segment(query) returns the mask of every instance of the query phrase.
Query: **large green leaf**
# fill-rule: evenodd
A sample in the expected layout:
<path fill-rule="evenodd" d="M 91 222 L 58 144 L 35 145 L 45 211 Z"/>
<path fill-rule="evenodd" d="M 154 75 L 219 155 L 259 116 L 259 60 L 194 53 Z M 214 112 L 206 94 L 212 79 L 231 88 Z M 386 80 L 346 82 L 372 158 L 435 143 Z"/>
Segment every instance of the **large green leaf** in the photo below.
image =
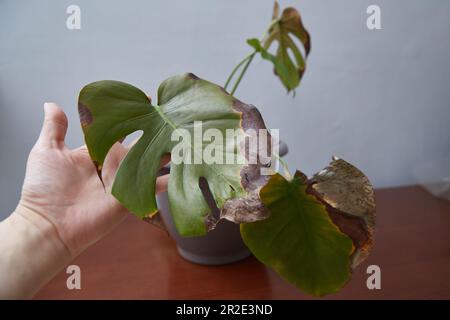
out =
<path fill-rule="evenodd" d="M 109 150 L 113 144 L 133 132 L 142 130 L 143 134 L 124 159 L 116 175 L 111 193 L 127 208 L 141 218 L 152 218 L 158 211 L 155 198 L 155 183 L 161 157 L 170 152 L 179 141 L 172 141 L 171 134 L 185 129 L 194 136 L 194 121 L 202 121 L 202 131 L 212 128 L 219 130 L 225 138 L 227 129 L 238 129 L 239 136 L 244 137 L 244 130 L 266 128 L 256 108 L 241 102 L 228 94 L 219 86 L 198 78 L 191 73 L 166 79 L 158 88 L 158 105 L 154 105 L 142 91 L 126 83 L 115 81 L 102 81 L 91 83 L 82 89 L 79 96 L 79 113 L 87 147 L 101 177 L 102 165 Z M 220 217 L 235 222 L 254 221 L 265 218 L 268 214 L 258 198 L 258 191 L 267 179 L 259 174 L 259 165 L 248 165 L 237 160 L 230 164 L 181 163 L 172 165 L 168 190 L 171 213 L 179 233 L 186 236 L 201 235 L 214 227 L 217 221 L 210 213 L 210 209 L 203 196 L 199 183 L 200 178 L 206 179 L 217 206 L 222 209 Z M 223 157 L 230 153 L 238 159 L 247 158 L 244 148 L 227 145 Z M 206 142 L 196 145 L 188 142 L 191 158 L 201 153 L 209 146 Z"/>
<path fill-rule="evenodd" d="M 346 283 L 350 277 L 352 269 L 366 257 L 372 245 L 375 207 L 372 187 L 366 177 L 357 169 L 341 159 L 334 159 L 330 165 L 309 180 L 299 170 L 290 182 L 278 174 L 274 175 L 260 191 L 261 200 L 270 212 L 270 217 L 263 221 L 241 224 L 241 234 L 246 244 L 258 259 L 272 268 L 288 281 L 307 293 L 319 296 L 339 291 Z"/>
<path fill-rule="evenodd" d="M 281 16 L 279 16 L 279 7 L 277 2 L 275 2 L 273 14 L 273 23 L 266 37 L 261 42 L 257 39 L 248 39 L 248 44 L 253 47 L 256 51 L 260 53 L 262 58 L 273 63 L 274 67 L 274 71 L 288 91 L 294 90 L 299 84 L 305 70 L 305 61 L 310 52 L 311 46 L 310 36 L 303 24 L 299 13 L 295 8 L 289 7 L 283 10 Z M 275 54 L 271 54 L 268 50 L 275 41 L 279 44 Z M 296 43 L 298 41 L 303 45 L 304 51 L 304 56 Z"/>
<path fill-rule="evenodd" d="M 339 231 L 328 216 L 324 206 L 312 196 L 306 193 L 307 185 L 301 174 L 297 172 L 293 180 L 288 181 L 278 174 L 274 175 L 266 186 L 262 189 L 260 194 L 261 198 L 271 213 L 270 218 L 258 222 L 241 225 L 241 234 L 246 244 L 258 259 L 272 268 L 288 281 L 308 293 L 320 296 L 329 293 L 338 291 L 348 280 L 350 276 L 350 270 L 349 259 L 353 250 L 352 242 L 350 238 Z"/>

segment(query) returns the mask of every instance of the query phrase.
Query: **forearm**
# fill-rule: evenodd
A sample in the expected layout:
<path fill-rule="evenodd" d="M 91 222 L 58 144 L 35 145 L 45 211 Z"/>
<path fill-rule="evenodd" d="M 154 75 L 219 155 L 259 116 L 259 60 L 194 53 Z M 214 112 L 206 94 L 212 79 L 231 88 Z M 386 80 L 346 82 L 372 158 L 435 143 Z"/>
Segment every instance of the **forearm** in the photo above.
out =
<path fill-rule="evenodd" d="M 35 293 L 69 263 L 71 259 L 69 252 L 59 237 L 56 230 L 50 222 L 38 214 L 24 208 L 19 208 L 6 219 L 0 223 L 0 299 L 24 299 L 32 297 Z"/>

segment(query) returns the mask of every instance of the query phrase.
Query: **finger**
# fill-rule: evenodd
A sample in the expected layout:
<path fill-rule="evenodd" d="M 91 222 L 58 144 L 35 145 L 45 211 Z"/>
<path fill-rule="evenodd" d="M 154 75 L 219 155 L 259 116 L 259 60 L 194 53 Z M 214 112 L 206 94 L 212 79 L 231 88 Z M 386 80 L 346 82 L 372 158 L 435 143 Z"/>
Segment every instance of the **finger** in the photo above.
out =
<path fill-rule="evenodd" d="M 124 145 L 124 144 L 119 142 L 114 144 L 109 152 L 107 156 L 107 160 L 104 160 L 106 164 L 106 161 L 110 162 L 108 165 L 110 170 L 114 171 L 117 169 L 121 162 L 127 154 L 131 148 L 135 145 L 140 138 L 140 137 L 135 139 L 130 143 L 128 145 Z M 160 161 L 160 167 L 162 167 L 167 164 L 170 160 L 170 154 L 164 154 Z"/>
<path fill-rule="evenodd" d="M 81 152 L 88 153 L 88 150 L 86 145 L 82 145 L 82 146 L 76 148 L 71 151 L 73 152 Z"/>
<path fill-rule="evenodd" d="M 167 174 L 162 176 L 161 176 L 157 178 L 156 183 L 156 193 L 164 192 L 167 191 L 169 179 L 169 174 Z"/>
<path fill-rule="evenodd" d="M 44 103 L 44 110 L 45 114 L 42 129 L 39 137 L 38 142 L 45 146 L 52 147 L 60 148 L 64 146 L 64 140 L 66 135 L 68 123 L 67 117 L 63 111 L 59 106 L 54 103 Z"/>
<path fill-rule="evenodd" d="M 128 150 L 130 149 L 138 142 L 141 137 L 138 137 L 134 139 L 129 143 L 127 144 L 123 144 Z"/>
<path fill-rule="evenodd" d="M 120 164 L 118 158 L 112 158 L 108 155 L 105 161 L 105 164 L 102 171 L 103 180 L 106 186 L 112 186 L 115 175 Z M 158 177 L 157 176 L 155 193 L 163 192 L 167 191 L 168 182 L 169 178 L 169 174 L 165 174 Z M 125 148 L 117 142 L 113 147 L 114 149 Z M 163 158 L 161 159 L 161 163 L 167 163 Z M 124 152 L 122 151 L 116 151 L 119 152 Z M 170 158 L 165 158 L 170 160 Z"/>
<path fill-rule="evenodd" d="M 134 140 L 129 146 L 125 146 L 120 143 L 115 143 L 112 147 L 107 156 L 104 162 L 104 174 L 114 175 L 118 168 L 120 164 L 127 154 L 133 145 L 137 140 Z M 159 167 L 161 168 L 167 164 L 170 160 L 170 154 L 168 153 L 163 155 L 160 161 Z"/>
<path fill-rule="evenodd" d="M 130 147 L 123 145 L 120 140 L 119 142 L 115 143 L 108 152 L 108 153 L 106 157 L 105 162 L 107 161 L 116 166 L 117 166 L 127 153 Z M 72 153 L 77 154 L 89 155 L 89 150 L 86 145 L 82 145 L 82 146 L 72 149 Z"/>
<path fill-rule="evenodd" d="M 119 142 L 116 142 L 111 148 L 105 158 L 103 167 L 102 171 L 102 175 L 105 182 L 108 185 L 112 184 L 114 177 L 119 166 L 122 160 L 127 153 L 128 149 Z"/>
<path fill-rule="evenodd" d="M 103 165 L 102 174 L 103 180 L 107 186 L 111 185 L 118 168 L 125 157 L 129 151 L 133 146 L 141 138 L 137 138 L 127 145 L 120 142 L 116 142 L 111 148 L 108 153 L 104 161 Z M 170 160 L 170 154 L 168 153 L 162 156 L 160 160 L 160 168 L 167 164 Z M 88 152 L 85 145 L 73 150 L 73 152 Z M 162 181 L 164 182 L 164 178 Z M 167 186 L 164 187 L 167 188 Z"/>

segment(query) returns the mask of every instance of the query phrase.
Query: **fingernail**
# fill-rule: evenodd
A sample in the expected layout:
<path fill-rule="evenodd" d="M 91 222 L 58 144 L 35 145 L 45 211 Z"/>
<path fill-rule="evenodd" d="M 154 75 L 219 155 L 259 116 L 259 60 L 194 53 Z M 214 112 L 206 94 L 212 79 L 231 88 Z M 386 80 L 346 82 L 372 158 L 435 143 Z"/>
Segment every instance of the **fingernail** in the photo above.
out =
<path fill-rule="evenodd" d="M 53 102 L 45 102 L 44 105 L 44 112 L 48 112 L 51 107 L 51 105 L 55 105 L 54 104 Z"/>

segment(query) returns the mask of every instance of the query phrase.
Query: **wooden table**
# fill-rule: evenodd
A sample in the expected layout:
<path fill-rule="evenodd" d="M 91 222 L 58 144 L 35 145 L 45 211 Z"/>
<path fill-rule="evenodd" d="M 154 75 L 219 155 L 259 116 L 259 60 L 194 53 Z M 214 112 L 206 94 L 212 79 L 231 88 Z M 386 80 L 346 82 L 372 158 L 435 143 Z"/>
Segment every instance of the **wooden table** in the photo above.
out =
<path fill-rule="evenodd" d="M 78 257 L 73 263 L 81 266 L 82 278 L 82 290 L 70 290 L 66 288 L 67 273 L 62 272 L 37 294 L 36 299 L 311 299 L 283 280 L 252 257 L 234 264 L 213 267 L 197 265 L 186 261 L 178 255 L 173 240 L 164 232 L 131 216 L 119 228 Z M 377 190 L 376 194 L 377 206 L 377 219 L 376 240 L 371 256 L 355 271 L 352 279 L 341 292 L 326 297 L 332 299 L 450 299 L 450 202 L 435 198 L 418 186 Z M 374 263 L 381 267 L 381 290 L 368 290 L 366 286 L 366 267 Z"/>

